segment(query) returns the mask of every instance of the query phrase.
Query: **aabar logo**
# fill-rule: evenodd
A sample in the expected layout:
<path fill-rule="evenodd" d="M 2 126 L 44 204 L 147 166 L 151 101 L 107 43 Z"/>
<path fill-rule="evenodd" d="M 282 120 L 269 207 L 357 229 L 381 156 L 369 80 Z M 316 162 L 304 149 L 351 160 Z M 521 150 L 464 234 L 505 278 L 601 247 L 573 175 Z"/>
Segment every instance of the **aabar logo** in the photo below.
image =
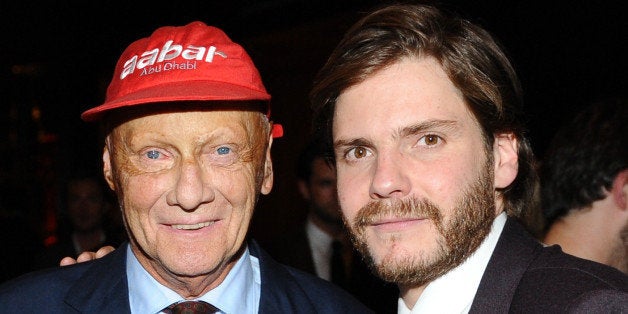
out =
<path fill-rule="evenodd" d="M 162 71 L 161 63 L 158 67 L 151 67 L 157 63 L 160 63 L 174 59 L 180 56 L 185 60 L 190 60 L 212 62 L 215 55 L 227 58 L 225 52 L 217 51 L 215 46 L 204 47 L 200 46 L 189 45 L 184 49 L 182 45 L 174 44 L 172 40 L 166 42 L 161 49 L 157 48 L 149 51 L 146 51 L 140 55 L 135 55 L 124 63 L 123 69 L 119 79 L 123 79 L 137 69 L 140 70 L 150 66 L 151 68 L 143 71 L 142 75 Z M 196 63 L 184 62 L 180 64 L 173 62 L 167 64 L 163 69 L 196 69 Z"/>

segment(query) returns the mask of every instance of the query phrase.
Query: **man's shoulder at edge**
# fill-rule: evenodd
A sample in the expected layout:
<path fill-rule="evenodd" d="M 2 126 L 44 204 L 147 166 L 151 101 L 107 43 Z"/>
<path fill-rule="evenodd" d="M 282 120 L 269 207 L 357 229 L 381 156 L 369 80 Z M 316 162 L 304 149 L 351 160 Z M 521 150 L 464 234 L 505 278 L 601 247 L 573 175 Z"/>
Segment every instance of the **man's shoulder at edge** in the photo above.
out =
<path fill-rule="evenodd" d="M 533 309 L 557 310 L 576 309 L 591 309 L 596 304 L 603 307 L 597 309 L 616 309 L 615 305 L 622 305 L 624 309 L 628 308 L 628 276 L 613 268 L 605 265 L 575 257 L 562 252 L 558 246 L 545 247 L 524 230 L 520 224 L 513 219 L 509 218 L 486 272 L 474 303 L 489 305 L 479 299 L 486 298 L 487 293 L 501 295 L 501 305 L 510 304 L 509 310 L 520 310 L 529 311 Z"/>

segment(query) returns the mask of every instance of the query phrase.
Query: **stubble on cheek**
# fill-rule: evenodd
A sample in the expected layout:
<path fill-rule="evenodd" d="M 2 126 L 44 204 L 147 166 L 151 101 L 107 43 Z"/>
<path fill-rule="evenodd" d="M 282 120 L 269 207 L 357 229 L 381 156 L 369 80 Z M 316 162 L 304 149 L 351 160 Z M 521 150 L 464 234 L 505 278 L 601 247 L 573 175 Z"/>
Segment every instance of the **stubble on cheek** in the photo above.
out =
<path fill-rule="evenodd" d="M 451 216 L 445 220 L 441 215 L 442 209 L 426 200 L 414 200 L 374 201 L 360 210 L 351 225 L 352 239 L 357 248 L 366 258 L 374 272 L 384 280 L 403 285 L 418 286 L 423 285 L 441 276 L 460 264 L 477 249 L 490 231 L 494 219 L 495 207 L 493 193 L 491 163 L 487 163 L 477 180 L 471 184 L 456 203 L 451 211 Z M 428 252 L 401 252 L 392 250 L 394 243 L 397 239 L 389 237 L 390 245 L 381 249 L 385 253 L 378 252 L 377 261 L 373 252 L 369 250 L 368 239 L 365 231 L 368 225 L 380 217 L 426 217 L 432 221 L 436 229 L 435 238 L 435 247 Z"/>

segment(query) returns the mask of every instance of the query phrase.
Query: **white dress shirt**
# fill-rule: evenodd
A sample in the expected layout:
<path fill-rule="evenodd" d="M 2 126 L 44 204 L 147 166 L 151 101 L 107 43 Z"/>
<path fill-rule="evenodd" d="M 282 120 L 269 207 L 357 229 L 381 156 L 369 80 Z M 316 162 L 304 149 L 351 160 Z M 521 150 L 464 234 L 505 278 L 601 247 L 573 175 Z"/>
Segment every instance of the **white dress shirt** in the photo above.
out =
<path fill-rule="evenodd" d="M 411 310 L 406 306 L 404 301 L 400 297 L 398 303 L 398 314 L 423 313 L 468 313 L 470 309 L 482 277 L 500 236 L 507 219 L 506 213 L 500 213 L 493 222 L 491 230 L 483 242 L 479 247 L 467 260 L 457 267 L 428 284 Z"/>
<path fill-rule="evenodd" d="M 309 218 L 306 223 L 306 234 L 311 251 L 314 265 L 317 276 L 326 280 L 331 280 L 331 268 L 330 263 L 332 251 L 332 246 L 333 238 L 317 227 Z"/>
<path fill-rule="evenodd" d="M 218 313 L 258 313 L 261 290 L 260 272 L 258 259 L 250 255 L 248 247 L 221 284 L 197 299 L 208 302 L 220 310 Z M 128 245 L 127 250 L 127 259 L 126 268 L 129 291 L 129 298 L 131 313 L 156 314 L 171 304 L 184 299 L 175 292 L 156 281 L 141 265 Z"/>

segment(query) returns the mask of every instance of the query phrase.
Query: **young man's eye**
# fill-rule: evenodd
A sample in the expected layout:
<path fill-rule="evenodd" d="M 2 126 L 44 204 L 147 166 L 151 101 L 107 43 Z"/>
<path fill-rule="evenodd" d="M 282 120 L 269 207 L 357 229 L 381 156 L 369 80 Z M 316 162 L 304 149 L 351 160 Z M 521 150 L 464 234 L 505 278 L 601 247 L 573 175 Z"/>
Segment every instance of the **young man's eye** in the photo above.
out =
<path fill-rule="evenodd" d="M 366 156 L 367 155 L 367 151 L 366 149 L 362 147 L 358 147 L 353 150 L 353 157 L 358 158 L 362 158 Z"/>
<path fill-rule="evenodd" d="M 345 158 L 351 160 L 355 160 L 364 158 L 369 156 L 371 153 L 367 148 L 363 147 L 355 147 L 351 149 L 345 154 Z"/>
<path fill-rule="evenodd" d="M 433 146 L 439 144 L 442 140 L 442 138 L 437 135 L 433 134 L 428 134 L 424 136 L 419 140 L 419 144 L 421 144 L 427 146 Z"/>

